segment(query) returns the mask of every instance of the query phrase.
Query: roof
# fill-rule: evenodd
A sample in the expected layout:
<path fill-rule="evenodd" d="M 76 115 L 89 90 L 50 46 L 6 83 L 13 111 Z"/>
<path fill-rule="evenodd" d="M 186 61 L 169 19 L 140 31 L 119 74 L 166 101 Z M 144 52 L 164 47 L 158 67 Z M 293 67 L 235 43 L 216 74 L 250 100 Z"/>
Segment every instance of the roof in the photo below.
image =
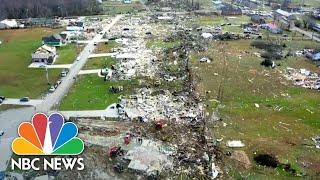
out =
<path fill-rule="evenodd" d="M 55 54 L 56 53 L 56 49 L 57 48 L 46 45 L 44 45 L 40 47 L 36 50 L 35 54 L 36 53 L 51 53 Z"/>
<path fill-rule="evenodd" d="M 17 21 L 13 19 L 6 19 L 0 22 L 1 23 L 7 25 L 9 27 L 17 27 L 18 25 Z"/>
<path fill-rule="evenodd" d="M 288 17 L 292 15 L 292 14 L 286 11 L 279 9 L 275 11 L 277 12 L 277 13 L 283 16 Z"/>
<path fill-rule="evenodd" d="M 62 35 L 56 34 L 51 36 L 45 37 L 43 37 L 42 40 L 46 42 L 58 42 L 64 39 L 60 36 Z"/>

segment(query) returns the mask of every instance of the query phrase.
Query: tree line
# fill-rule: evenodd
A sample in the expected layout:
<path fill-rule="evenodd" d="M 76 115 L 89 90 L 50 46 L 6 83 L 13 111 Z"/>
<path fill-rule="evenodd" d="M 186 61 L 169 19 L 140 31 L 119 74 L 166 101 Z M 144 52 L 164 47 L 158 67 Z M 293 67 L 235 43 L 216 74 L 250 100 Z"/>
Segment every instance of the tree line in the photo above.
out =
<path fill-rule="evenodd" d="M 95 0 L 0 0 L 0 19 L 6 19 L 4 18 L 15 19 L 20 19 L 34 17 L 32 18 L 43 17 L 51 17 L 58 16 L 62 17 L 69 16 L 73 16 L 88 15 L 99 14 L 102 12 L 102 8 L 99 3 Z"/>

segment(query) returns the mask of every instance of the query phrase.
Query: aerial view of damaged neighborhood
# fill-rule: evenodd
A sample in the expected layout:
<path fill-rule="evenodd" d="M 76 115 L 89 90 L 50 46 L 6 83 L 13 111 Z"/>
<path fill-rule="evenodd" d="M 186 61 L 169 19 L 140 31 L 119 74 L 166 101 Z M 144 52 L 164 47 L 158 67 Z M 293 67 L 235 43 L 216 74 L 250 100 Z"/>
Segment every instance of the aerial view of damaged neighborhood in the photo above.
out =
<path fill-rule="evenodd" d="M 86 180 L 141 179 L 187 179 L 320 179 L 320 0 L 0 0 L 0 180 L 14 180 L 81 179 Z"/>

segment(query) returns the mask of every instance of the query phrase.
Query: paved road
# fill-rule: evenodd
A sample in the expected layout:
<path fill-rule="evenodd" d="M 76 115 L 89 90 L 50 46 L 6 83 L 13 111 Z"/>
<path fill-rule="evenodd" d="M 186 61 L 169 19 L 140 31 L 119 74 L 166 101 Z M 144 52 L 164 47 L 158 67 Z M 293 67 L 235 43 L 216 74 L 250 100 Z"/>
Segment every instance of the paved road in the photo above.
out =
<path fill-rule="evenodd" d="M 1 137 L 0 144 L 0 149 L 1 149 L 0 153 L 1 159 L 0 168 L 0 172 L 6 170 L 6 162 L 10 159 L 12 153 L 10 148 L 8 153 L 8 147 L 11 147 L 11 141 L 8 141 L 8 139 L 17 137 L 17 128 L 20 123 L 24 121 L 30 121 L 32 117 L 35 112 L 49 112 L 54 105 L 58 104 L 67 92 L 74 82 L 73 76 L 75 78 L 87 61 L 89 56 L 94 49 L 95 48 L 94 43 L 102 39 L 102 35 L 98 34 L 94 38 L 91 42 L 89 42 L 80 55 L 80 60 L 75 62 L 72 66 L 69 73 L 68 73 L 67 77 L 63 78 L 62 82 L 55 92 L 46 96 L 42 103 L 36 106 L 36 108 L 32 107 L 15 109 L 5 111 L 0 113 L 0 122 L 1 124 L 0 129 L 5 131 L 5 136 Z M 115 17 L 111 24 L 109 24 L 104 28 L 103 32 L 105 33 L 121 19 L 123 15 L 120 15 Z"/>
<path fill-rule="evenodd" d="M 300 33 L 305 35 L 306 36 L 307 36 L 312 39 L 318 42 L 320 42 L 320 38 L 315 37 L 313 33 L 313 32 L 306 31 L 294 26 L 290 29 L 293 31 L 296 31 Z"/>
<path fill-rule="evenodd" d="M 38 111 L 44 112 L 48 112 L 51 108 L 59 103 L 67 93 L 75 81 L 75 79 L 80 71 L 86 63 L 87 62 L 90 55 L 94 50 L 95 48 L 94 43 L 97 42 L 103 38 L 103 35 L 99 34 L 97 34 L 86 46 L 83 50 L 78 57 L 80 57 L 79 61 L 75 61 L 66 77 L 62 80 L 62 82 L 59 86 L 55 91 L 54 93 L 50 94 L 47 95 L 47 96 L 41 104 L 37 106 Z M 103 34 L 109 31 L 122 17 L 122 15 L 119 15 L 114 18 L 115 19 L 102 30 Z"/>
<path fill-rule="evenodd" d="M 43 100 L 39 100 L 31 99 L 27 102 L 20 102 L 20 99 L 16 99 L 8 98 L 6 100 L 2 102 L 2 104 L 13 105 L 31 106 L 36 106 L 42 103 Z"/>

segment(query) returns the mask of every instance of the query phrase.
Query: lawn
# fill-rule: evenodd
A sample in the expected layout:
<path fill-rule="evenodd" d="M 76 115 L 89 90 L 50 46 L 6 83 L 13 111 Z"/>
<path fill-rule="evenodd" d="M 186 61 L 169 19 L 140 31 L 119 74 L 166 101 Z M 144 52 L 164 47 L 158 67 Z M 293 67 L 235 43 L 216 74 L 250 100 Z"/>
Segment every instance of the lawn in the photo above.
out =
<path fill-rule="evenodd" d="M 31 62 L 31 55 L 41 44 L 41 37 L 57 33 L 61 31 L 60 29 L 36 28 L 32 29 L 6 30 L 0 30 L 0 39 L 4 42 L 0 47 L 0 85 L 0 94 L 12 98 L 18 98 L 22 96 L 28 96 L 31 98 L 38 98 L 42 93 L 46 92 L 49 87 L 46 80 L 45 71 L 42 69 L 29 69 L 28 66 Z M 60 71 L 58 70 L 49 70 L 49 74 L 50 82 L 54 82 L 58 79 Z"/>
<path fill-rule="evenodd" d="M 264 153 L 273 154 L 278 158 L 281 163 L 288 163 L 300 173 L 310 178 L 320 172 L 320 161 L 319 150 L 316 149 L 310 138 L 320 134 L 320 95 L 318 91 L 310 90 L 292 86 L 292 82 L 287 82 L 281 75 L 279 70 L 283 70 L 288 66 L 296 68 L 307 68 L 314 71 L 319 71 L 313 63 L 302 58 L 292 58 L 284 59 L 278 62 L 282 65 L 274 70 L 260 66 L 261 59 L 257 58 L 253 53 L 259 50 L 250 47 L 250 41 L 241 40 L 226 43 L 214 42 L 211 49 L 202 54 L 195 54 L 192 56 L 193 62 L 193 70 L 201 79 L 197 88 L 204 98 L 210 112 L 218 110 L 222 119 L 212 130 L 215 134 L 217 138 L 223 138 L 221 149 L 223 153 L 234 150 L 225 146 L 226 141 L 235 139 L 243 141 L 246 146 L 241 149 L 247 153 L 253 164 L 252 169 L 247 169 L 239 168 L 239 163 L 232 161 L 226 156 L 223 158 L 230 175 L 235 178 L 266 179 L 292 178 L 293 176 L 285 172 L 281 169 L 276 169 L 266 168 L 256 165 L 253 160 L 254 154 Z M 214 60 L 209 64 L 202 64 L 197 60 L 203 56 L 209 56 Z M 255 107 L 255 104 L 259 104 L 259 108 Z"/>
<path fill-rule="evenodd" d="M 196 24 L 202 26 L 215 26 L 220 25 L 226 23 L 230 23 L 233 25 L 239 25 L 250 22 L 250 17 L 245 15 L 240 15 L 242 16 L 235 16 L 231 17 L 225 16 L 201 16 L 193 20 L 195 21 L 191 23 L 194 24 Z"/>
<path fill-rule="evenodd" d="M 81 51 L 82 48 L 79 46 L 74 45 L 76 44 L 71 44 L 64 46 L 57 48 L 57 49 L 59 56 L 57 60 L 56 59 L 55 64 L 71 64 L 75 61 L 77 56 Z"/>
<path fill-rule="evenodd" d="M 74 86 L 69 92 L 68 94 L 62 102 L 59 109 L 62 110 L 101 110 L 106 109 L 110 104 L 119 102 L 118 98 L 122 95 L 131 94 L 133 90 L 137 85 L 137 80 L 119 81 L 106 81 L 108 82 L 103 81 L 103 78 L 100 78 L 96 75 L 83 75 L 78 78 Z M 123 86 L 124 90 L 123 92 L 116 94 L 109 91 L 109 86 Z"/>
<path fill-rule="evenodd" d="M 180 45 L 180 42 L 178 41 L 166 42 L 161 39 L 149 39 L 146 44 L 146 47 L 149 49 L 159 48 L 166 49 L 172 48 Z"/>
<path fill-rule="evenodd" d="M 108 42 L 102 42 L 98 44 L 95 50 L 95 53 L 108 53 L 112 52 L 112 49 L 118 46 L 118 43 L 114 41 L 110 41 Z"/>
<path fill-rule="evenodd" d="M 86 64 L 85 65 L 83 69 L 85 70 L 96 69 L 109 68 L 113 65 L 115 65 L 117 62 L 115 58 L 109 57 L 100 57 L 98 58 L 90 58 Z"/>

